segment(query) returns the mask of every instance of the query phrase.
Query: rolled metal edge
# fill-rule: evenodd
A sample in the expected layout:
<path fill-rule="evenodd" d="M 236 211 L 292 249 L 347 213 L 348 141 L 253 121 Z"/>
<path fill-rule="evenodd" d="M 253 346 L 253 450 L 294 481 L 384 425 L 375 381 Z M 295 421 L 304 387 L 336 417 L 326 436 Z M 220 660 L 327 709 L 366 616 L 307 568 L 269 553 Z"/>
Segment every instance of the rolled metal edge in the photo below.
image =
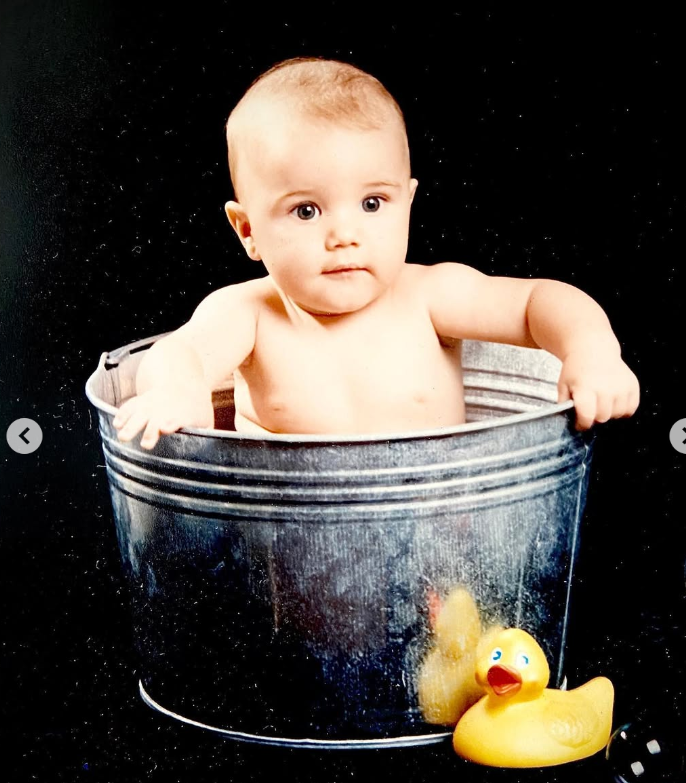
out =
<path fill-rule="evenodd" d="M 270 441 L 286 443 L 308 443 L 335 444 L 406 440 L 449 437 L 455 434 L 479 431 L 485 429 L 495 429 L 519 422 L 528 421 L 571 410 L 574 406 L 573 400 L 560 403 L 551 403 L 526 412 L 505 415 L 492 419 L 475 421 L 449 427 L 403 432 L 388 432 L 342 435 L 278 434 L 280 433 L 258 434 L 206 428 L 182 428 L 179 432 L 203 437 L 260 442 Z M 167 333 L 137 341 L 108 353 L 103 353 L 96 369 L 88 379 L 85 388 L 86 396 L 94 407 L 103 413 L 113 417 L 119 409 L 100 398 L 95 389 L 100 373 L 116 368 L 121 358 L 146 349 Z"/>
<path fill-rule="evenodd" d="M 250 743 L 283 747 L 296 747 L 306 749 L 334 749 L 345 750 L 368 749 L 379 749 L 393 747 L 409 747 L 442 743 L 452 736 L 452 732 L 442 732 L 433 734 L 364 740 L 321 740 L 309 738 L 290 738 L 272 737 L 247 733 L 213 726 L 191 719 L 168 710 L 153 699 L 147 692 L 141 680 L 139 683 L 139 692 L 144 703 L 152 709 L 180 722 L 198 728 L 211 731 L 227 738 Z"/>

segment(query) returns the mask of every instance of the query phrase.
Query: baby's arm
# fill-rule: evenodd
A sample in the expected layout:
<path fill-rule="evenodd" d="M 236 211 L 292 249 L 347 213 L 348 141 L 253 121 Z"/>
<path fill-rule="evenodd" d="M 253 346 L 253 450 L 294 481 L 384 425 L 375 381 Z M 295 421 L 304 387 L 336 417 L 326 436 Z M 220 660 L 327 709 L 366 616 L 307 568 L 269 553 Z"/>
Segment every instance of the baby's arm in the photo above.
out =
<path fill-rule="evenodd" d="M 136 378 L 137 395 L 122 405 L 113 421 L 120 440 L 129 441 L 142 429 L 141 447 L 152 449 L 161 434 L 168 434 L 186 426 L 213 427 L 212 390 L 228 377 L 251 353 L 255 343 L 257 305 L 253 286 L 246 284 L 225 288 L 213 293 L 201 303 L 188 323 L 173 333 L 157 341 L 148 351 L 140 364 Z"/>
<path fill-rule="evenodd" d="M 620 347 L 603 310 L 593 299 L 574 287 L 557 281 L 491 277 L 463 265 L 448 263 L 428 268 L 426 276 L 430 310 L 435 329 L 440 335 L 543 348 L 560 358 L 563 364 L 558 386 L 559 402 L 573 399 L 576 408 L 578 429 L 587 429 L 595 422 L 632 415 L 638 406 L 639 390 L 637 378 L 621 358 Z"/>

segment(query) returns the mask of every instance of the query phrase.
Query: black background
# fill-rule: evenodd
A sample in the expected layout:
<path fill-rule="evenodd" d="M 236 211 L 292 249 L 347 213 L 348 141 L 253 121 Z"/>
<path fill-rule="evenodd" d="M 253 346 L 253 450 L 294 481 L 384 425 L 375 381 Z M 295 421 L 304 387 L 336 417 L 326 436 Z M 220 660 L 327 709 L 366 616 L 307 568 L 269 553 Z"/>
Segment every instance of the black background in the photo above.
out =
<path fill-rule="evenodd" d="M 25 415 L 40 422 L 45 441 L 33 455 L 16 455 L 0 438 L 0 716 L 3 780 L 70 781 L 262 779 L 311 780 L 549 780 L 610 779 L 600 756 L 554 773 L 485 771 L 461 763 L 448 748 L 332 754 L 239 747 L 166 722 L 139 703 L 125 584 L 122 580 L 95 417 L 84 396 L 84 384 L 102 352 L 179 326 L 209 290 L 256 275 L 258 268 L 244 256 L 222 212 L 230 193 L 223 136 L 225 116 L 255 76 L 277 60 L 302 54 L 346 59 L 378 76 L 399 101 L 407 118 L 414 175 L 421 181 L 413 209 L 409 260 L 423 264 L 455 259 L 490 273 L 556 278 L 580 286 L 604 306 L 642 385 L 642 403 L 635 418 L 600 426 L 574 598 L 570 660 L 573 685 L 599 673 L 613 678 L 617 691 L 615 723 L 641 716 L 657 725 L 674 726 L 682 712 L 685 461 L 667 439 L 673 422 L 685 417 L 684 290 L 683 48 L 674 18 L 644 12 L 605 18 L 579 10 L 466 12 L 417 7 L 411 14 L 337 2 L 276 12 L 224 2 L 194 3 L 179 11 L 143 2 L 1 0 L 0 25 L 0 430 Z"/>

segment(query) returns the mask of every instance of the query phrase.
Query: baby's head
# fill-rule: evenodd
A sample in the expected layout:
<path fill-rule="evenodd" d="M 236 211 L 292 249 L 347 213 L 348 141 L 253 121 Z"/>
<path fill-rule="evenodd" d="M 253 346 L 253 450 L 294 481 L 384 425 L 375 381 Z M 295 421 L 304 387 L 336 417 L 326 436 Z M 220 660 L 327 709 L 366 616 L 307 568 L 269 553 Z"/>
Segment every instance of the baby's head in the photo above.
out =
<path fill-rule="evenodd" d="M 392 124 L 401 133 L 407 147 L 404 118 L 396 101 L 376 78 L 347 63 L 313 58 L 294 58 L 275 65 L 256 79 L 231 113 L 226 125 L 229 167 L 236 197 L 240 200 L 239 171 L 242 157 L 250 153 L 250 139 L 255 133 L 266 129 L 265 122 L 278 123 L 286 114 L 293 120 L 363 130 L 378 130 Z"/>
<path fill-rule="evenodd" d="M 336 61 L 302 58 L 279 63 L 256 80 L 232 112 L 227 123 L 229 163 L 236 199 L 226 205 L 227 215 L 251 259 L 262 260 L 277 285 L 296 304 L 315 313 L 343 313 L 359 309 L 380 295 L 400 271 L 406 254 L 410 206 L 417 182 L 410 178 L 409 153 L 404 121 L 398 104 L 378 80 L 351 65 Z"/>

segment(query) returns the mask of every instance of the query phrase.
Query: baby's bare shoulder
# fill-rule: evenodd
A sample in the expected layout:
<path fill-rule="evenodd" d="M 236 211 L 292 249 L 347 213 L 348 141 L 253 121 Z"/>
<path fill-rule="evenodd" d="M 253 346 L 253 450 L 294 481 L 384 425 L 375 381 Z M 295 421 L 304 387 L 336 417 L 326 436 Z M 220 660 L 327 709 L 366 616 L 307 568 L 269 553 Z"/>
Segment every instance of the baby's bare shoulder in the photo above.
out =
<path fill-rule="evenodd" d="M 274 287 L 268 283 L 268 278 L 260 278 L 242 283 L 230 285 L 216 290 L 209 294 L 198 306 L 193 316 L 194 319 L 217 318 L 224 320 L 233 320 L 237 318 L 248 318 L 252 315 L 256 316 L 260 308 L 264 306 Z"/>
<path fill-rule="evenodd" d="M 173 339 L 181 340 L 196 351 L 201 358 L 206 378 L 215 385 L 237 368 L 252 353 L 255 343 L 259 309 L 266 296 L 268 288 L 262 278 L 244 283 L 224 287 L 209 294 L 198 306 L 190 320 L 172 335 Z"/>
<path fill-rule="evenodd" d="M 433 265 L 406 264 L 403 273 L 403 284 L 410 290 L 424 294 L 429 300 L 438 293 L 445 292 L 445 287 L 449 285 L 454 292 L 456 286 L 466 286 L 478 276 L 482 275 L 471 267 L 455 262 L 442 262 Z"/>
<path fill-rule="evenodd" d="M 424 280 L 428 281 L 442 276 L 460 277 L 469 276 L 477 272 L 474 268 L 461 263 L 448 261 L 425 265 L 414 263 L 409 263 L 405 264 L 404 273 L 408 280 Z"/>

